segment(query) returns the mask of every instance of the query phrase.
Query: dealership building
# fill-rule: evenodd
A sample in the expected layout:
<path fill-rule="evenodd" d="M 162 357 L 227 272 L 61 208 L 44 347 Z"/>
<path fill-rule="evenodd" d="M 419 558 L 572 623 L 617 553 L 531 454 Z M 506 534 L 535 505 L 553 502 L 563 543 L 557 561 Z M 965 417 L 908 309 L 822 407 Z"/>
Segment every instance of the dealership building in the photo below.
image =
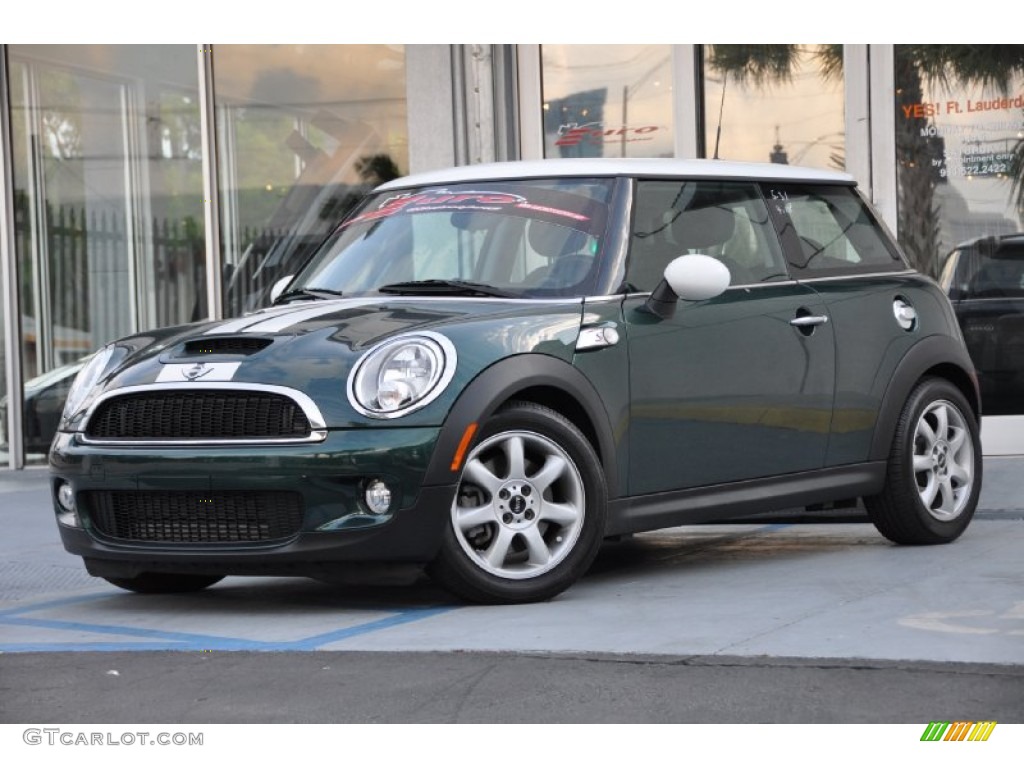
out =
<path fill-rule="evenodd" d="M 42 464 L 78 360 L 115 338 L 157 327 L 237 314 L 264 305 L 271 281 L 293 271 L 363 193 L 380 182 L 412 172 L 499 160 L 565 157 L 674 157 L 769 162 L 844 170 L 855 177 L 918 269 L 939 278 L 950 252 L 975 238 L 1024 232 L 1024 46 L 890 45 L 46 45 L 0 44 L 0 284 L 4 293 L 0 321 L 0 469 Z M 1024 277 L 1009 289 L 1021 299 L 1016 311 L 992 319 L 986 361 L 1017 393 L 984 419 L 985 453 L 1024 453 Z"/>

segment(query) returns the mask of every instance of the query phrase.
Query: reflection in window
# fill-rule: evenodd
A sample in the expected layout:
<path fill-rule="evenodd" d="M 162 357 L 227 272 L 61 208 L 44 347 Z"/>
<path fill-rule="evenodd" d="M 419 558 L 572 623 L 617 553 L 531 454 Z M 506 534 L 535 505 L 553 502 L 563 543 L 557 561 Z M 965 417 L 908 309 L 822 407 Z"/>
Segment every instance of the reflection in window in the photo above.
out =
<path fill-rule="evenodd" d="M 955 45 L 897 45 L 896 50 L 896 130 L 899 238 L 914 266 L 932 276 L 941 272 L 943 259 L 956 245 L 975 237 L 1024 231 L 1024 190 L 1020 183 L 1024 169 L 1024 45 L 959 46 Z"/>
<path fill-rule="evenodd" d="M 765 203 L 756 185 L 743 182 L 688 181 L 683 183 L 668 181 L 641 181 L 638 186 L 627 280 L 634 290 L 651 291 L 661 280 L 665 269 L 673 259 L 688 253 L 700 253 L 718 258 L 729 270 L 733 286 L 786 278 L 786 270 Z"/>
<path fill-rule="evenodd" d="M 550 296 L 581 296 L 592 291 L 602 265 L 600 251 L 608 217 L 607 200 L 613 187 L 610 180 L 561 179 L 457 185 L 406 192 L 381 193 L 369 201 L 364 209 L 336 231 L 298 277 L 292 288 L 329 289 L 350 296 L 385 290 L 401 292 L 394 284 L 412 281 L 467 281 L 513 295 Z M 439 286 L 418 286 L 410 290 L 444 291 Z"/>
<path fill-rule="evenodd" d="M 543 110 L 546 157 L 669 157 L 673 155 L 671 52 L 669 45 L 543 45 L 542 51 Z"/>
<path fill-rule="evenodd" d="M 798 277 L 821 276 L 905 270 L 905 265 L 880 234 L 878 225 L 861 199 L 851 187 L 772 183 L 766 191 L 777 219 L 784 228 L 792 227 L 800 253 L 790 255 L 790 265 Z"/>
<path fill-rule="evenodd" d="M 296 45 L 219 45 L 214 47 L 216 104 L 221 183 L 221 238 L 228 275 L 225 281 L 225 315 L 232 315 L 264 305 L 271 287 L 282 276 L 294 273 L 346 212 L 374 185 L 408 172 L 408 146 L 404 47 L 383 45 L 310 46 Z"/>
<path fill-rule="evenodd" d="M 735 45 L 709 45 L 704 47 L 704 71 L 705 153 L 707 157 L 733 160 L 789 164 L 842 170 L 845 166 L 844 98 L 841 45 Z"/>
<path fill-rule="evenodd" d="M 73 362 L 109 341 L 142 329 L 186 322 L 205 315 L 205 257 L 202 208 L 202 159 L 199 137 L 196 54 L 193 46 L 13 45 L 9 47 L 16 257 L 19 263 L 23 369 L 25 384 L 24 436 L 29 459 L 41 459 L 57 425 L 64 389 L 40 386 L 38 377 Z"/>
<path fill-rule="evenodd" d="M 1021 297 L 1023 253 L 1020 234 L 1024 228 L 1024 45 L 921 45 L 896 45 L 895 57 L 896 133 L 899 239 L 913 264 L 925 273 L 942 276 L 942 286 L 948 291 L 977 373 L 986 415 L 1024 414 L 1024 301 Z"/>

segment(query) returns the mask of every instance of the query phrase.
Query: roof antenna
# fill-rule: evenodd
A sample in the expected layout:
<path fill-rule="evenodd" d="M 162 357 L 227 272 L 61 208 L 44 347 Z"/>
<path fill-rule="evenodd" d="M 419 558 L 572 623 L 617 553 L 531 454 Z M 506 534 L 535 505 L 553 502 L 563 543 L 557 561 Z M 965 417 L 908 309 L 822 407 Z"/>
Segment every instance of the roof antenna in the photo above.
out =
<path fill-rule="evenodd" d="M 725 94 L 728 74 L 726 72 L 723 76 L 723 84 L 718 121 L 714 151 L 712 159 L 719 159 L 718 153 L 719 147 L 722 123 L 722 118 L 724 107 Z"/>

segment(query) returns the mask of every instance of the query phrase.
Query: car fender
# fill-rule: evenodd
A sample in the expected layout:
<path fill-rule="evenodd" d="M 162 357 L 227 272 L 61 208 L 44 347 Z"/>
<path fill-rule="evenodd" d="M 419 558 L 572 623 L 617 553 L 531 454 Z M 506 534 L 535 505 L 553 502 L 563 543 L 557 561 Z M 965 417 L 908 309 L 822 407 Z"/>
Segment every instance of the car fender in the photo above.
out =
<path fill-rule="evenodd" d="M 980 421 L 981 411 L 980 396 L 973 364 L 965 349 L 953 338 L 943 335 L 933 335 L 923 339 L 908 350 L 897 365 L 884 394 L 872 438 L 870 459 L 877 461 L 888 459 L 898 420 L 911 391 L 927 372 L 941 367 L 952 368 L 960 373 L 952 382 L 962 389 L 967 388 L 964 393 L 973 408 L 975 417 Z"/>
<path fill-rule="evenodd" d="M 582 408 L 590 422 L 605 475 L 609 498 L 617 497 L 618 481 L 615 459 L 615 448 L 610 421 L 599 394 L 591 382 L 576 368 L 566 361 L 544 354 L 521 354 L 498 361 L 484 370 L 467 385 L 452 407 L 442 428 L 423 485 L 447 485 L 457 481 L 462 468 L 455 459 L 470 424 L 481 424 L 504 403 L 529 388 L 544 387 L 558 390 L 573 398 Z"/>

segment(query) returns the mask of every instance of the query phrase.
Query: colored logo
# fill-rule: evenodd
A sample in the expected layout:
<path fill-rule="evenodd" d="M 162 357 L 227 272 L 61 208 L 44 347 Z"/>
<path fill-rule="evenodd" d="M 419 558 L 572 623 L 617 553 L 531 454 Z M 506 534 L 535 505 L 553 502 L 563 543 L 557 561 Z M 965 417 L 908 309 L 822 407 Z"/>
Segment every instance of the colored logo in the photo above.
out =
<path fill-rule="evenodd" d="M 975 722 L 933 722 L 929 723 L 921 737 L 920 741 L 987 741 L 997 723 L 993 721 Z"/>
<path fill-rule="evenodd" d="M 558 128 L 558 138 L 555 142 L 555 146 L 576 146 L 582 144 L 598 145 L 608 143 L 648 141 L 653 138 L 649 134 L 659 131 L 660 127 L 655 125 L 637 126 L 608 127 L 602 122 L 592 122 L 581 125 L 574 123 L 563 125 Z"/>
<path fill-rule="evenodd" d="M 591 220 L 588 216 L 575 212 L 532 203 L 520 195 L 493 191 L 464 191 L 456 193 L 443 189 L 399 195 L 386 199 L 377 209 L 357 216 L 347 221 L 346 226 L 361 222 L 372 221 L 392 216 L 401 213 L 417 213 L 435 211 L 498 211 L 508 208 L 514 208 L 584 222 Z"/>

